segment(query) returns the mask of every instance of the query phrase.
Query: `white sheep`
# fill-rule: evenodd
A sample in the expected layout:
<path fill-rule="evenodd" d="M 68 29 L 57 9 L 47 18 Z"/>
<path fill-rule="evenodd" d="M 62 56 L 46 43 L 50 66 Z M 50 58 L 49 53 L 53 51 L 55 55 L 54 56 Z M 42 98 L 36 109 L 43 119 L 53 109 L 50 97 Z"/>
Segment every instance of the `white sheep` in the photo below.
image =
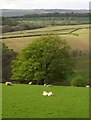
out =
<path fill-rule="evenodd" d="M 12 82 L 6 82 L 5 85 L 13 86 L 11 85 L 13 85 Z"/>
<path fill-rule="evenodd" d="M 48 85 L 46 86 L 48 87 L 52 87 L 52 85 L 50 84 Z"/>
<path fill-rule="evenodd" d="M 48 96 L 48 92 L 44 91 L 43 92 L 43 96 Z"/>
<path fill-rule="evenodd" d="M 31 82 L 27 83 L 30 85 L 33 83 Z"/>
<path fill-rule="evenodd" d="M 44 84 L 44 86 L 47 86 L 47 84 Z"/>
<path fill-rule="evenodd" d="M 85 86 L 88 88 L 91 86 L 87 85 Z"/>
<path fill-rule="evenodd" d="M 48 96 L 53 96 L 53 94 L 54 93 L 50 92 L 49 91 Z"/>

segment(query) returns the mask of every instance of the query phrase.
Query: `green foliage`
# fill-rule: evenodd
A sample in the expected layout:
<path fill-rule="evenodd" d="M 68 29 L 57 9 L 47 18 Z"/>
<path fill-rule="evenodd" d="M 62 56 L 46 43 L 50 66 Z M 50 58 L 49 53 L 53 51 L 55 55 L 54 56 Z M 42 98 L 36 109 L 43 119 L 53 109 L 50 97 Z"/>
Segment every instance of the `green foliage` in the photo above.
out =
<path fill-rule="evenodd" d="M 83 87 L 87 85 L 87 81 L 81 76 L 79 75 L 75 77 L 74 77 L 71 82 L 71 85 L 74 86 L 79 87 Z"/>
<path fill-rule="evenodd" d="M 6 17 L 2 17 L 2 25 L 7 25 L 12 26 L 16 26 L 17 22 L 15 18 Z"/>
<path fill-rule="evenodd" d="M 67 79 L 67 77 L 73 73 L 73 69 L 74 65 L 73 58 L 69 55 L 70 48 L 65 40 L 61 40 L 58 36 L 42 36 L 36 40 L 31 44 L 30 44 L 24 49 L 22 51 L 18 56 L 16 60 L 13 61 L 12 68 L 12 78 L 10 79 L 17 80 L 43 80 L 43 84 L 45 82 L 50 83 L 55 80 L 62 80 Z"/>
<path fill-rule="evenodd" d="M 8 48 L 8 46 L 6 46 L 3 42 L 2 47 L 2 77 L 3 81 L 6 81 L 10 79 L 11 73 L 11 67 L 10 69 L 11 65 L 11 61 L 15 58 L 16 54 L 13 50 Z"/>
<path fill-rule="evenodd" d="M 46 13 L 40 14 L 30 14 L 22 16 L 10 17 L 2 17 L 2 26 L 3 24 L 2 30 L 4 33 L 7 32 L 17 31 L 28 30 L 33 29 L 42 28 L 50 26 L 55 26 L 59 25 L 57 26 L 66 25 L 74 25 L 85 24 L 89 24 L 89 14 L 87 13 L 75 13 L 71 12 L 73 13 L 48 13 L 44 14 Z"/>
<path fill-rule="evenodd" d="M 12 27 L 9 25 L 3 25 L 2 28 L 2 33 L 8 32 L 12 32 Z"/>

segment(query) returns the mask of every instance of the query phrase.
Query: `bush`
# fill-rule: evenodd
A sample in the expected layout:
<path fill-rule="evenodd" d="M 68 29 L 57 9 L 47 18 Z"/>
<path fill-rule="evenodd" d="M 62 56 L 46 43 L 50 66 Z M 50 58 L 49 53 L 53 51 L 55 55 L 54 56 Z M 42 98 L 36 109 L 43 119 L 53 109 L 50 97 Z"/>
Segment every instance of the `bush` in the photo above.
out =
<path fill-rule="evenodd" d="M 87 82 L 83 77 L 78 75 L 79 76 L 74 77 L 71 82 L 71 85 L 74 86 L 78 87 L 82 87 L 86 86 Z"/>
<path fill-rule="evenodd" d="M 70 81 L 68 80 L 62 80 L 64 81 L 60 82 L 61 81 L 53 83 L 54 85 L 59 86 L 71 86 L 70 83 Z"/>
<path fill-rule="evenodd" d="M 11 26 L 9 25 L 3 25 L 2 28 L 2 33 L 11 32 L 13 31 Z"/>

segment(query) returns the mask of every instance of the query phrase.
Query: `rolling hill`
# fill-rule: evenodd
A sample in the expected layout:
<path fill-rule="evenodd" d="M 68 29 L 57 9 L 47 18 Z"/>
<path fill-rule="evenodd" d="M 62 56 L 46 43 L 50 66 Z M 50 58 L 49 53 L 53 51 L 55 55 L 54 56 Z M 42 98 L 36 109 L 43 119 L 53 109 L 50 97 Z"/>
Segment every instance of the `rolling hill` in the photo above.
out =
<path fill-rule="evenodd" d="M 23 9 L 24 10 L 20 9 L 3 9 L 2 12 L 2 16 L 8 17 L 13 16 L 22 16 L 28 14 L 36 14 L 49 13 L 73 13 L 71 12 L 78 13 L 89 13 L 89 10 L 83 9 L 76 10 L 66 9 L 27 9 L 29 10 Z"/>

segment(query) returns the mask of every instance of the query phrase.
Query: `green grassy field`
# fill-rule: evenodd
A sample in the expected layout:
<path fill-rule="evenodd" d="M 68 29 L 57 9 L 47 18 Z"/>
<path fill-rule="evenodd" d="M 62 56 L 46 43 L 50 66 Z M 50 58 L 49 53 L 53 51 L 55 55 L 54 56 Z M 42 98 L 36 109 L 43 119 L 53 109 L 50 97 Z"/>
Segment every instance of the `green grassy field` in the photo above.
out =
<path fill-rule="evenodd" d="M 30 85 L 32 86 L 26 84 L 26 85 L 15 84 L 14 86 L 7 86 L 3 85 L 2 92 L 3 90 L 3 95 L 2 97 L 3 101 L 2 105 L 3 109 L 3 118 L 88 118 L 89 116 L 89 90 L 88 88 L 78 87 L 80 88 L 74 87 L 54 86 L 50 87 L 34 85 Z M 54 94 L 54 96 L 48 97 L 49 96 L 44 97 L 42 94 L 42 91 L 52 91 Z"/>

